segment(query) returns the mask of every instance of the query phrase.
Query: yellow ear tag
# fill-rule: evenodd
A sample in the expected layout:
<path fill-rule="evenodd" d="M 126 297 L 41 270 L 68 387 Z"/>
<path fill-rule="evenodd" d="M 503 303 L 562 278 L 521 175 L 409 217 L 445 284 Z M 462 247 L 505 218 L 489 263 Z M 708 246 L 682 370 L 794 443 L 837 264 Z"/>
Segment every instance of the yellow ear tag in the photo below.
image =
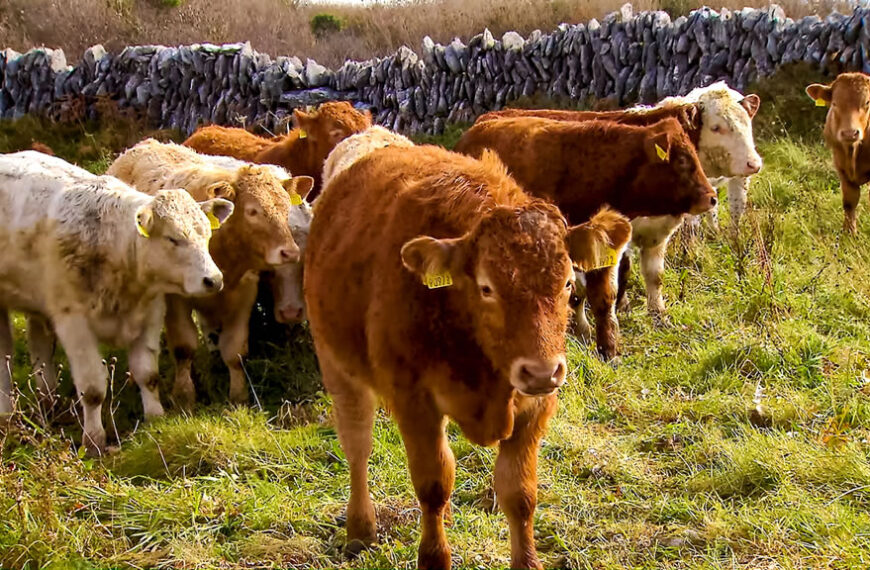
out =
<path fill-rule="evenodd" d="M 136 226 L 139 234 L 144 237 L 146 238 L 150 238 L 149 234 L 145 228 L 139 221 L 137 218 Z"/>
<path fill-rule="evenodd" d="M 296 206 L 300 205 L 303 203 L 303 199 L 300 195 L 295 192 L 291 192 L 290 195 L 290 201 L 291 205 Z"/>
<path fill-rule="evenodd" d="M 598 264 L 590 269 L 599 269 L 613 266 L 617 264 L 619 257 L 619 252 L 611 247 L 601 245 L 598 258 Z"/>
<path fill-rule="evenodd" d="M 424 275 L 423 282 L 429 289 L 433 289 L 451 286 L 453 283 L 452 275 L 446 270 L 440 273 L 427 273 Z"/>
<path fill-rule="evenodd" d="M 823 99 L 819 98 L 820 99 L 815 99 L 815 105 L 819 107 L 823 107 L 827 106 L 827 102 Z"/>
<path fill-rule="evenodd" d="M 657 144 L 655 146 L 656 153 L 660 160 L 664 161 L 668 161 L 669 159 L 669 153 L 662 148 L 662 147 Z"/>
<path fill-rule="evenodd" d="M 301 139 L 307 138 L 307 133 L 304 129 L 300 129 L 299 133 L 298 138 Z"/>
<path fill-rule="evenodd" d="M 221 223 L 217 217 L 210 211 L 206 213 L 208 219 L 210 223 L 211 230 L 215 230 L 220 229 Z"/>

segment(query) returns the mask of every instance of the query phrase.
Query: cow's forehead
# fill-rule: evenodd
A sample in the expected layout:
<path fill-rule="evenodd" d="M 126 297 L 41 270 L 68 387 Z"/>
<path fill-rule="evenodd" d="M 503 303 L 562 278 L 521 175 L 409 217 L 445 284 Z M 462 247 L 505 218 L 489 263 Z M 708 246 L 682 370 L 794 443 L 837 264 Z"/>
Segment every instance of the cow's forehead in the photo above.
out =
<path fill-rule="evenodd" d="M 176 228 L 186 235 L 190 236 L 206 234 L 209 226 L 207 219 L 196 201 L 184 190 L 171 190 L 159 193 L 153 200 L 152 207 L 154 212 L 163 222 Z"/>
<path fill-rule="evenodd" d="M 699 96 L 698 100 L 701 104 L 707 123 L 713 118 L 717 118 L 723 121 L 732 129 L 748 128 L 751 122 L 748 112 L 740 103 L 743 97 L 740 93 L 726 87 L 706 91 Z"/>
<path fill-rule="evenodd" d="M 834 98 L 846 102 L 863 102 L 870 98 L 870 80 L 863 76 L 858 76 L 851 74 L 845 74 L 837 78 L 832 85 Z"/>

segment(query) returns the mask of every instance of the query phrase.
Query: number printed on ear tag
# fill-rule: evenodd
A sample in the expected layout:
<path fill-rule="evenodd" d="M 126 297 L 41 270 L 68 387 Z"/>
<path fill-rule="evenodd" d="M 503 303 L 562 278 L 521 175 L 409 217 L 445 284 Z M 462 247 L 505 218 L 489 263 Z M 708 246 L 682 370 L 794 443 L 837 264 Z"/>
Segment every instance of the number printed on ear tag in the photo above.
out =
<path fill-rule="evenodd" d="M 613 266 L 617 264 L 619 256 L 619 252 L 612 248 L 603 245 L 599 253 L 599 264 L 589 269 L 599 269 Z"/>
<path fill-rule="evenodd" d="M 427 273 L 424 275 L 423 282 L 429 289 L 433 289 L 447 287 L 453 285 L 453 281 L 451 273 L 446 270 L 440 273 Z"/>

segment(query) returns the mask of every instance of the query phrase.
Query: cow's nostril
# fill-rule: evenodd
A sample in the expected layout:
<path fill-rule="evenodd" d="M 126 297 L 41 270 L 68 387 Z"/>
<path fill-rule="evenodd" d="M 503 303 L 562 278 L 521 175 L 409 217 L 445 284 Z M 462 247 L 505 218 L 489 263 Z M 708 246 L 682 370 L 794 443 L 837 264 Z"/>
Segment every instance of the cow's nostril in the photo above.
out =
<path fill-rule="evenodd" d="M 222 285 L 222 281 L 220 278 L 206 277 L 203 280 L 203 285 L 206 290 L 220 290 Z"/>
<path fill-rule="evenodd" d="M 213 289 L 215 284 L 213 279 L 208 277 L 207 277 L 203 279 L 203 285 L 208 289 Z"/>
<path fill-rule="evenodd" d="M 282 248 L 280 252 L 281 259 L 286 262 L 295 261 L 298 257 L 298 251 L 287 248 Z"/>
<path fill-rule="evenodd" d="M 712 206 L 716 206 L 717 202 L 717 197 L 714 196 L 710 198 L 710 202 Z"/>

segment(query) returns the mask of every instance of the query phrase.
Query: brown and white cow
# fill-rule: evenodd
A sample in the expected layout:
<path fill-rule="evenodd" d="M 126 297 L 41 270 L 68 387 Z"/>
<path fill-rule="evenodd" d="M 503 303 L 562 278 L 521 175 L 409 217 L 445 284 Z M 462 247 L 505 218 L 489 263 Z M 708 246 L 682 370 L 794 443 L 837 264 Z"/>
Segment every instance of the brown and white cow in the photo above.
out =
<path fill-rule="evenodd" d="M 752 94 L 744 96 L 720 81 L 709 86 L 695 89 L 685 96 L 668 98 L 654 106 L 638 106 L 624 110 L 599 112 L 583 111 L 507 109 L 485 114 L 478 118 L 478 122 L 508 117 L 532 116 L 567 121 L 610 120 L 625 124 L 649 125 L 667 117 L 678 119 L 695 147 L 704 172 L 715 187 L 727 182 L 732 228 L 736 228 L 745 209 L 749 176 L 760 171 L 762 159 L 755 149 L 751 121 L 760 106 L 759 96 Z M 661 289 L 665 255 L 670 238 L 682 223 L 684 216 L 666 216 L 648 217 L 642 216 L 632 220 L 633 231 L 632 246 L 639 249 L 641 268 L 646 288 L 648 310 L 656 323 L 665 322 L 665 309 Z M 627 253 L 620 265 L 620 279 L 617 303 L 623 298 L 630 262 Z M 588 336 L 590 329 L 581 305 L 578 315 L 580 336 Z M 718 226 L 715 206 L 709 213 L 713 224 Z M 689 224 L 696 225 L 700 218 L 692 217 Z"/>
<path fill-rule="evenodd" d="M 829 106 L 823 133 L 824 140 L 832 152 L 834 165 L 840 180 L 844 213 L 844 231 L 853 234 L 857 234 L 857 208 L 860 197 L 860 187 L 870 181 L 870 144 L 866 143 L 870 126 L 870 77 L 862 73 L 842 73 L 829 85 L 813 84 L 806 87 L 806 93 L 818 106 Z"/>
<path fill-rule="evenodd" d="M 148 197 L 110 176 L 95 176 L 60 159 L 32 151 L 0 156 L 0 270 L 0 355 L 11 355 L 13 343 L 8 311 L 19 310 L 29 314 L 29 344 L 34 365 L 42 368 L 43 393 L 50 396 L 57 385 L 52 361 L 55 333 L 64 347 L 84 413 L 83 444 L 90 454 L 102 454 L 106 441 L 101 415 L 106 389 L 106 370 L 100 354 L 99 342 L 129 348 L 129 366 L 133 380 L 139 385 L 146 418 L 164 413 L 157 390 L 157 359 L 165 310 L 164 294 L 206 295 L 221 289 L 223 276 L 207 250 L 212 232 L 208 217 L 223 221 L 233 212 L 233 205 L 224 199 L 211 199 L 198 204 L 184 190 L 163 190 Z M 0 367 L 0 413 L 10 411 L 10 379 L 6 366 Z"/>
<path fill-rule="evenodd" d="M 314 178 L 315 186 L 310 199 L 315 198 L 321 189 L 321 174 L 324 162 L 330 152 L 340 141 L 353 134 L 364 130 L 373 124 L 370 112 L 359 112 L 349 102 L 326 102 L 310 113 L 298 109 L 294 111 L 295 128 L 283 137 L 268 138 L 260 137 L 240 128 L 230 128 L 213 125 L 201 128 L 185 141 L 184 145 L 204 154 L 229 156 L 253 163 L 274 164 L 284 168 L 295 176 L 305 175 Z"/>
<path fill-rule="evenodd" d="M 417 561 L 420 568 L 449 568 L 452 560 L 442 521 L 454 483 L 454 460 L 444 430 L 451 417 L 474 444 L 501 446 L 495 468 L 495 492 L 510 525 L 513 568 L 541 568 L 534 545 L 533 520 L 537 490 L 537 448 L 556 405 L 556 392 L 566 375 L 564 334 L 573 273 L 571 259 L 583 269 L 597 263 L 603 249 L 623 247 L 630 237 L 629 221 L 612 211 L 602 211 L 585 224 L 569 228 L 556 208 L 524 193 L 493 154 L 486 153 L 480 161 L 435 147 L 394 147 L 378 148 L 336 175 L 317 201 L 305 261 L 305 290 L 311 328 L 325 384 L 333 399 L 340 441 L 351 467 L 351 494 L 346 515 L 349 545 L 376 541 L 375 511 L 368 491 L 367 464 L 372 448 L 372 429 L 377 398 L 382 399 L 399 425 L 406 448 L 411 476 L 422 511 L 422 536 Z"/>
<path fill-rule="evenodd" d="M 706 212 L 716 204 L 716 195 L 703 172 L 693 145 L 678 120 L 666 118 L 650 126 L 623 125 L 610 121 L 570 122 L 531 117 L 518 117 L 477 123 L 462 136 L 455 149 L 476 156 L 488 147 L 495 150 L 506 164 L 512 176 L 532 195 L 547 198 L 556 203 L 572 224 L 585 221 L 599 208 L 607 204 L 629 217 L 664 215 L 679 216 Z M 596 338 L 599 352 L 607 361 L 617 356 L 619 335 L 615 309 L 617 274 L 615 264 L 623 253 L 618 250 L 615 260 L 602 270 L 586 273 L 586 293 L 596 319 Z"/>
<path fill-rule="evenodd" d="M 199 335 L 191 315 L 194 310 L 203 318 L 205 327 L 219 332 L 219 349 L 230 374 L 230 401 L 237 403 L 248 402 L 248 391 L 241 360 L 247 355 L 250 314 L 255 302 L 261 272 L 300 261 L 300 252 L 288 224 L 292 196 L 300 201 L 312 187 L 313 179 L 303 176 L 280 180 L 271 166 L 246 165 L 235 169 L 223 167 L 180 145 L 160 143 L 149 138 L 126 151 L 110 167 L 108 171 L 143 192 L 151 194 L 167 187 L 183 187 L 195 198 L 222 197 L 234 202 L 237 212 L 215 235 L 210 244 L 210 252 L 224 274 L 224 290 L 214 295 L 197 299 L 189 299 L 174 295 L 167 298 L 167 337 L 176 361 L 176 379 L 173 393 L 180 404 L 188 408 L 194 404 L 195 392 L 191 376 L 191 366 Z"/>

